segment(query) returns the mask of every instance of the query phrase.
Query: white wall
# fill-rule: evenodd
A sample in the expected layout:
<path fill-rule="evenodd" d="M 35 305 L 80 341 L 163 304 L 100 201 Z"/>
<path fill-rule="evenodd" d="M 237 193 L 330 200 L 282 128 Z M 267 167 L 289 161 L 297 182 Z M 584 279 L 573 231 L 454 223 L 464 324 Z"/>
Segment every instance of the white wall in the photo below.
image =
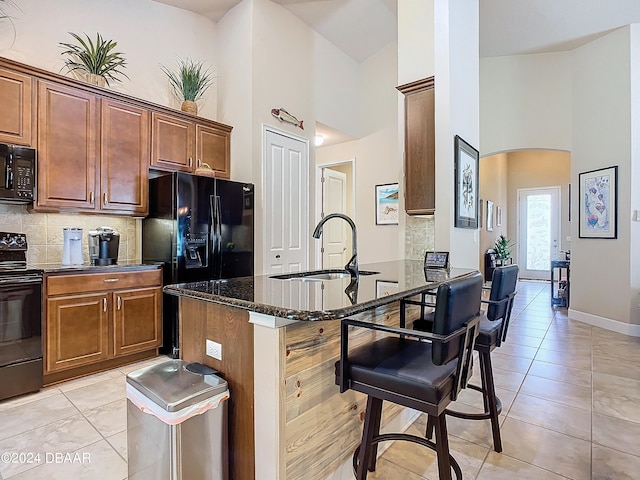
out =
<path fill-rule="evenodd" d="M 254 182 L 253 169 L 252 117 L 253 81 L 253 6 L 251 2 L 246 1 L 238 4 L 225 15 L 218 23 L 219 62 L 218 105 L 219 121 L 233 126 L 231 137 L 231 178 L 238 181 Z"/>
<path fill-rule="evenodd" d="M 629 302 L 620 300 L 629 298 L 630 288 L 630 256 L 631 248 L 630 225 L 630 204 L 632 164 L 631 151 L 632 139 L 631 120 L 630 29 L 626 26 L 573 51 L 572 56 L 573 84 L 572 184 L 578 185 L 578 173 L 618 164 L 618 239 L 578 239 L 578 222 L 572 222 L 572 236 L 576 240 L 572 242 L 571 287 L 571 315 L 586 314 L 625 323 L 629 323 Z M 574 212 L 578 212 L 578 194 L 573 201 Z"/>
<path fill-rule="evenodd" d="M 539 148 L 563 150 L 570 150 L 572 137 L 571 53 L 566 52 L 528 55 L 481 58 L 480 63 L 480 86 L 482 94 L 480 98 L 480 148 L 482 156 L 519 149 Z"/>
<path fill-rule="evenodd" d="M 361 65 L 362 87 L 358 100 L 358 109 L 361 127 L 365 134 L 358 140 L 321 148 L 316 150 L 316 160 L 318 165 L 328 164 L 355 158 L 356 186 L 355 185 L 356 205 L 354 216 L 358 229 L 358 255 L 360 264 L 398 259 L 403 257 L 403 237 L 400 225 L 375 225 L 375 184 L 400 182 L 402 177 L 402 163 L 398 153 L 397 120 L 397 97 L 395 87 L 397 83 L 397 46 L 393 43 L 365 60 Z"/>
<path fill-rule="evenodd" d="M 116 49 L 124 53 L 127 63 L 125 71 L 129 79 L 111 84 L 111 89 L 159 104 L 179 108 L 179 102 L 174 99 L 166 76 L 160 69 L 159 65 L 175 66 L 177 58 L 189 57 L 195 60 L 203 60 L 217 74 L 217 59 L 216 24 L 196 14 L 148 0 L 111 0 L 107 2 L 98 0 L 19 0 L 19 9 L 6 9 L 14 17 L 15 33 L 7 23 L 3 22 L 0 29 L 0 55 L 27 64 L 57 73 L 63 68 L 64 63 L 59 42 L 76 43 L 68 32 L 80 34 L 86 33 L 94 40 L 97 31 L 106 39 L 111 39 L 118 42 Z M 198 114 L 217 121 L 216 84 L 206 92 Z"/>
<path fill-rule="evenodd" d="M 630 200 L 631 215 L 630 230 L 630 290 L 629 294 L 630 316 L 630 323 L 640 326 L 640 249 L 636 247 L 640 244 L 640 186 L 637 181 L 640 177 L 640 138 L 637 134 L 640 128 L 640 91 L 637 87 L 640 83 L 640 24 L 632 24 L 630 28 L 630 45 L 631 85 L 635 87 L 631 89 L 631 133 L 631 149 Z"/>
<path fill-rule="evenodd" d="M 436 250 L 450 251 L 451 265 L 456 267 L 479 268 L 479 246 L 477 229 L 453 228 L 454 216 L 454 136 L 459 135 L 470 144 L 478 149 L 479 141 L 479 17 L 478 1 L 457 2 L 452 0 L 435 0 L 435 95 L 435 107 L 436 129 L 435 134 L 436 184 L 435 245 Z"/>
<path fill-rule="evenodd" d="M 361 96 L 362 82 L 361 65 L 343 52 L 319 34 L 314 34 L 314 41 L 313 54 L 314 68 L 313 99 L 317 121 L 341 131 L 355 138 L 362 136 L 363 132 L 360 120 L 360 105 L 359 100 Z M 314 125 L 308 124 L 310 130 Z"/>

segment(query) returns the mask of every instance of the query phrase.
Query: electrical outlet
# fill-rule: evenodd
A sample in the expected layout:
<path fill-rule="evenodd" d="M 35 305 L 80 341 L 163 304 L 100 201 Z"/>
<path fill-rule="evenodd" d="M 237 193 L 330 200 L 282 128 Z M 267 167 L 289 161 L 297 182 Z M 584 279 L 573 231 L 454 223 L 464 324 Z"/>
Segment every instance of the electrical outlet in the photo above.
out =
<path fill-rule="evenodd" d="M 222 359 L 222 344 L 206 339 L 206 354 L 221 361 Z"/>

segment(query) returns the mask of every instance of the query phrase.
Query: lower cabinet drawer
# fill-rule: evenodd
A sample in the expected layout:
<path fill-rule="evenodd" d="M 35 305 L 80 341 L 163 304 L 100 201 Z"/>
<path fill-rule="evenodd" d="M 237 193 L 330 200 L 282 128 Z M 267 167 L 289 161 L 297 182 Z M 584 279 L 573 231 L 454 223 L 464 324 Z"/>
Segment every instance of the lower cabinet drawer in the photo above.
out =
<path fill-rule="evenodd" d="M 155 270 L 128 272 L 100 273 L 93 273 L 66 275 L 51 275 L 47 277 L 46 284 L 47 296 L 74 294 L 81 292 L 89 292 L 148 286 L 160 286 L 162 283 L 162 274 L 160 269 Z"/>

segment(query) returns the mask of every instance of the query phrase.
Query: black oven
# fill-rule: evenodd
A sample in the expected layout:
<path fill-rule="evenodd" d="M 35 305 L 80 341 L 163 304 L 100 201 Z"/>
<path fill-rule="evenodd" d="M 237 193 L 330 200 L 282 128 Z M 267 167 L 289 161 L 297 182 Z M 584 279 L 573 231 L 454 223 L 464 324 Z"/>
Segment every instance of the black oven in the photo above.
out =
<path fill-rule="evenodd" d="M 0 232 L 0 400 L 41 389 L 43 381 L 42 314 L 42 288 L 43 276 L 41 270 L 29 268 L 23 260 L 26 250 L 26 237 L 22 234 L 9 234 Z"/>
<path fill-rule="evenodd" d="M 15 203 L 28 203 L 33 201 L 34 197 L 36 164 L 36 153 L 34 149 L 23 147 L 0 144 L 0 201 Z"/>

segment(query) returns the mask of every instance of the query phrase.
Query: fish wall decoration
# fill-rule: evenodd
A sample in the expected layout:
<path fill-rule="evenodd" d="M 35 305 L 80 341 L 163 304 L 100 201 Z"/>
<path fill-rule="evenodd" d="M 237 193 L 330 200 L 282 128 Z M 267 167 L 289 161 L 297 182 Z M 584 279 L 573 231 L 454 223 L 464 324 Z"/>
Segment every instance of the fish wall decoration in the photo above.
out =
<path fill-rule="evenodd" d="M 299 120 L 284 109 L 283 108 L 275 109 L 275 108 L 271 110 L 271 114 L 282 122 L 286 122 L 292 124 L 301 129 L 304 130 L 303 124 L 303 120 Z"/>

